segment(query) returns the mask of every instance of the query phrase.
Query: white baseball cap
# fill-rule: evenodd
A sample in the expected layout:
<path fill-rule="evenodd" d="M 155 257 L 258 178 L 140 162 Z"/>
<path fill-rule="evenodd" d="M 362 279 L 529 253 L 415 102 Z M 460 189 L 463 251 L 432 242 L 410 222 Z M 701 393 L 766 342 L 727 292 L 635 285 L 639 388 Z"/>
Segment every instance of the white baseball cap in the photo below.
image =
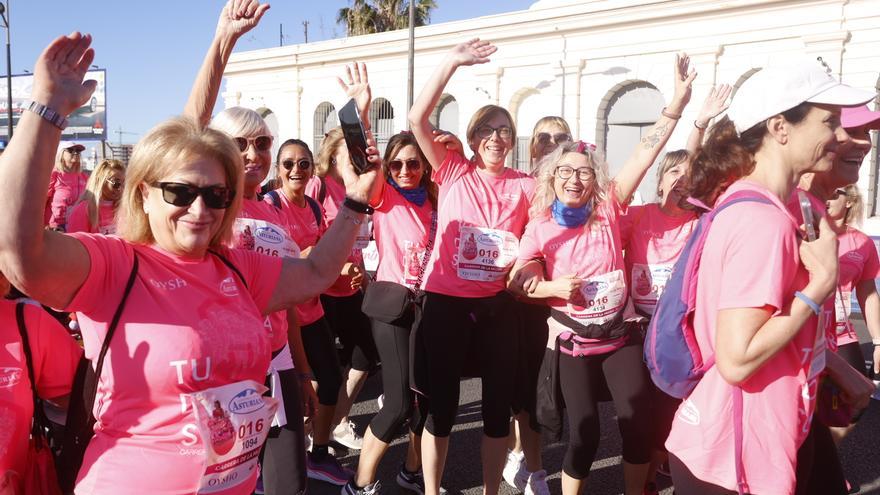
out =
<path fill-rule="evenodd" d="M 876 92 L 860 90 L 841 83 L 828 74 L 825 68 L 816 61 L 802 59 L 797 63 L 789 63 L 766 67 L 747 79 L 737 91 L 726 114 L 734 124 L 738 135 L 773 116 L 795 107 L 804 102 L 841 106 L 845 107 L 863 105 L 877 97 Z"/>
<path fill-rule="evenodd" d="M 82 152 L 85 148 L 82 144 L 76 142 L 70 141 L 62 141 L 59 145 L 59 149 L 66 150 L 74 151 L 78 151 Z"/>

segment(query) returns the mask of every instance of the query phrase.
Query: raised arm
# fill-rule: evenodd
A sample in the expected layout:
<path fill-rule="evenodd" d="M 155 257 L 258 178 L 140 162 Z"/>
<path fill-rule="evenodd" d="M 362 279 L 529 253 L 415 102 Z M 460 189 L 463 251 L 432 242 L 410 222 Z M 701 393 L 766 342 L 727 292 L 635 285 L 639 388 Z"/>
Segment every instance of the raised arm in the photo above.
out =
<path fill-rule="evenodd" d="M 733 88 L 725 83 L 719 86 L 711 88 L 693 124 L 693 128 L 689 136 L 686 147 L 687 151 L 693 156 L 701 149 L 704 135 L 712 120 L 727 109 L 730 103 L 728 100 Z"/>
<path fill-rule="evenodd" d="M 266 10 L 270 8 L 269 4 L 262 4 L 257 0 L 229 0 L 224 7 L 218 20 L 215 34 L 193 86 L 184 110 L 184 115 L 197 119 L 200 124 L 206 125 L 210 122 L 211 116 L 219 91 L 224 70 L 237 40 L 244 34 L 256 26 Z"/>
<path fill-rule="evenodd" d="M 427 83 L 414 102 L 408 114 L 408 119 L 413 133 L 419 145 L 432 167 L 436 170 L 443 161 L 446 155 L 447 149 L 445 144 L 434 140 L 433 129 L 429 122 L 429 118 L 437 104 L 447 84 L 458 67 L 487 63 L 490 55 L 498 49 L 489 42 L 476 39 L 457 45 L 449 52 L 430 77 Z"/>
<path fill-rule="evenodd" d="M 75 238 L 43 229 L 44 199 L 62 130 L 47 119 L 27 110 L 21 116 L 14 135 L 0 160 L 0 181 L 8 193 L 0 195 L 0 207 L 4 213 L 0 217 L 0 268 L 12 284 L 33 298 L 47 305 L 60 308 L 66 306 L 85 280 L 90 268 L 90 261 L 85 247 Z M 90 48 L 91 36 L 75 33 L 55 39 L 42 53 L 35 64 L 32 95 L 33 101 L 64 117 L 86 102 L 96 88 L 96 80 L 83 81 L 87 70 L 94 59 L 94 51 Z"/>
<path fill-rule="evenodd" d="M 657 122 L 652 126 L 615 177 L 618 201 L 622 203 L 627 203 L 667 142 L 691 96 L 691 85 L 697 74 L 693 69 L 689 70 L 689 58 L 686 54 L 676 55 L 674 74 L 674 94 L 670 103 L 666 106 Z"/>
<path fill-rule="evenodd" d="M 337 81 L 340 87 L 347 96 L 355 100 L 360 118 L 363 126 L 369 139 L 373 139 L 369 115 L 372 99 L 368 73 L 366 63 L 355 63 L 350 66 L 346 66 L 346 72 L 344 77 L 337 77 Z M 377 206 L 381 198 L 384 188 L 384 180 L 381 179 L 376 181 L 369 198 L 368 203 L 371 207 Z M 347 271 L 344 266 L 343 272 Z M 348 273 L 343 273 L 343 275 L 348 275 Z"/>

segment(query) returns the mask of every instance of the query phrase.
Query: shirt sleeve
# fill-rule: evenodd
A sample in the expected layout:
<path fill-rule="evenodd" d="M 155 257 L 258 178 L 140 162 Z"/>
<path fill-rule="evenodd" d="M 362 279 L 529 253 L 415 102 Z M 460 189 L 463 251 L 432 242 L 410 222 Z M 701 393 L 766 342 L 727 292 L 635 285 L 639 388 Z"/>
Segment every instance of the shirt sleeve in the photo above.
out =
<path fill-rule="evenodd" d="M 620 216 L 619 221 L 622 246 L 624 250 L 628 247 L 634 230 L 640 218 L 646 213 L 647 205 L 641 205 L 628 208 L 628 211 L 624 214 Z"/>
<path fill-rule="evenodd" d="M 520 241 L 518 257 L 518 261 L 524 263 L 533 260 L 543 258 L 542 246 L 538 235 L 538 227 L 542 220 L 538 218 L 531 220 L 526 226 L 525 231 Z"/>
<path fill-rule="evenodd" d="M 456 151 L 449 150 L 438 168 L 433 171 L 432 175 L 432 179 L 437 185 L 450 184 L 466 173 L 472 165 L 470 161 Z"/>
<path fill-rule="evenodd" d="M 264 313 L 274 291 L 280 280 L 283 258 L 263 255 L 255 252 L 239 249 L 230 249 L 226 253 L 234 266 L 239 269 L 244 277 L 249 291 L 260 312 Z M 306 280 L 301 283 L 308 283 Z"/>
<path fill-rule="evenodd" d="M 860 236 L 861 245 L 860 247 L 865 257 L 865 263 L 859 281 L 870 280 L 880 278 L 880 256 L 878 256 L 878 251 L 872 239 L 865 235 Z"/>
<path fill-rule="evenodd" d="M 120 238 L 84 233 L 76 233 L 70 235 L 81 242 L 88 252 L 90 263 L 89 272 L 84 282 L 77 291 L 72 300 L 64 310 L 68 312 L 81 312 L 87 314 L 94 314 L 98 311 L 110 307 L 115 308 L 122 296 L 125 285 L 131 272 L 134 256 L 134 251 L 130 244 Z M 107 294 L 112 294 L 119 298 L 108 306 Z"/>
<path fill-rule="evenodd" d="M 35 375 L 37 394 L 44 399 L 50 399 L 69 394 L 77 366 L 82 355 L 82 349 L 57 320 L 40 307 L 32 304 L 26 304 L 24 309 L 26 325 L 30 343 Z"/>

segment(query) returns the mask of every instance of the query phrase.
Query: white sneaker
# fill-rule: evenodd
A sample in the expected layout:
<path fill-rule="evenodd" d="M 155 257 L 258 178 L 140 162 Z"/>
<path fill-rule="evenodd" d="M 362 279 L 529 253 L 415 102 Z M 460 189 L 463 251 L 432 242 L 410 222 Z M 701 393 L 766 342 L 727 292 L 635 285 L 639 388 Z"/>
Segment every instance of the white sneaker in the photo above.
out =
<path fill-rule="evenodd" d="M 529 472 L 525 469 L 524 460 L 524 453 L 518 452 L 508 451 L 506 463 L 503 470 L 503 477 L 504 481 L 521 492 L 525 490 L 529 476 Z"/>
<path fill-rule="evenodd" d="M 361 450 L 363 443 L 363 438 L 356 433 L 354 429 L 354 423 L 351 421 L 341 423 L 332 431 L 332 436 L 335 441 L 350 449 L 357 450 Z"/>
<path fill-rule="evenodd" d="M 525 495 L 551 495 L 546 480 L 547 472 L 542 469 L 531 473 L 530 472 L 524 492 Z"/>

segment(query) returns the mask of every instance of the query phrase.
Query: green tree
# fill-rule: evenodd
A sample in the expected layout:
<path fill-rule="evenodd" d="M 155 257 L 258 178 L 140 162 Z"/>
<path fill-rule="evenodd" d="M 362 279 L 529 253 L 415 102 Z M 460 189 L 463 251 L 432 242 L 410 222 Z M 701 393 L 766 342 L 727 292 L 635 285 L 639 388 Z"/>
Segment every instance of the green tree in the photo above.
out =
<path fill-rule="evenodd" d="M 409 3 L 403 0 L 352 0 L 352 5 L 339 10 L 337 14 L 337 23 L 345 25 L 348 36 L 353 36 L 408 28 L 409 19 L 408 15 Z M 430 20 L 430 12 L 437 6 L 435 0 L 415 0 L 415 26 L 422 26 L 428 24 Z"/>

